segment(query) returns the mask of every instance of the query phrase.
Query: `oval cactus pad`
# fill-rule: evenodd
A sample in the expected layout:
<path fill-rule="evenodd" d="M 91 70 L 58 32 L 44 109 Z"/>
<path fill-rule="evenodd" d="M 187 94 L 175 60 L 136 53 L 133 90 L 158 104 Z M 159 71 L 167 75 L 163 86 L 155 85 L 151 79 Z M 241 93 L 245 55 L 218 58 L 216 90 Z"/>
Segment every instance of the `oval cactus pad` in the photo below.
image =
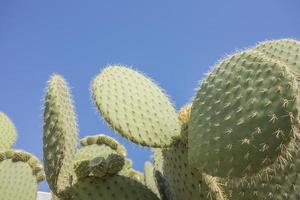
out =
<path fill-rule="evenodd" d="M 217 66 L 202 83 L 193 102 L 191 113 L 191 119 L 189 125 L 189 160 L 193 166 L 214 176 L 228 177 L 238 177 L 251 176 L 257 173 L 275 163 L 283 163 L 287 154 L 287 145 L 292 142 L 294 137 L 297 132 L 299 114 L 298 109 L 299 101 L 298 97 L 299 91 L 296 80 L 287 65 L 279 61 L 272 59 L 257 51 L 245 51 L 234 55 L 221 62 Z"/>
<path fill-rule="evenodd" d="M 120 66 L 109 66 L 102 71 L 94 80 L 92 86 L 93 98 L 98 109 L 104 118 L 110 125 L 115 130 L 123 136 L 135 143 L 142 145 L 154 147 L 162 147 L 171 145 L 174 140 L 180 135 L 180 127 L 176 112 L 168 97 L 164 93 L 153 81 L 138 72 L 128 68 Z"/>

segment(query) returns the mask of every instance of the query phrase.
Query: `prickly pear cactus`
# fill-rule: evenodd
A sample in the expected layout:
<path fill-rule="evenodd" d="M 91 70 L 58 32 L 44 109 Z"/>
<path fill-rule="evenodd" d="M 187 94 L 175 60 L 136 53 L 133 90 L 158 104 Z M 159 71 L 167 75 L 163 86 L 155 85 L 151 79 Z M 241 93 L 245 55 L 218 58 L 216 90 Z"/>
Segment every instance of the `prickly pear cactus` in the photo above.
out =
<path fill-rule="evenodd" d="M 139 172 L 132 169 L 130 164 L 125 157 L 126 153 L 125 147 L 112 138 L 104 135 L 98 135 L 85 137 L 80 142 L 82 147 L 77 150 L 77 133 L 76 116 L 74 110 L 70 93 L 66 82 L 60 75 L 53 75 L 48 84 L 45 100 L 44 121 L 44 156 L 46 177 L 50 187 L 55 197 L 64 200 L 95 200 L 108 199 L 122 200 L 126 199 L 155 200 L 159 198 L 143 183 L 143 175 Z"/>
<path fill-rule="evenodd" d="M 190 199 L 191 200 L 205 199 L 216 200 L 223 200 L 227 199 L 225 193 L 223 192 L 222 185 L 218 182 L 217 178 L 213 179 L 213 177 L 209 178 L 209 177 L 205 175 L 200 173 L 195 169 L 191 168 L 188 163 L 188 153 L 186 145 L 179 143 L 168 149 L 155 149 L 154 156 L 155 170 L 161 172 L 168 184 L 168 189 L 171 197 L 170 198 L 174 200 Z"/>
<path fill-rule="evenodd" d="M 121 171 L 124 166 L 125 162 L 125 158 L 126 152 L 125 147 L 120 144 L 112 138 L 102 135 L 97 135 L 95 136 L 89 136 L 81 140 L 82 147 L 77 153 L 74 159 L 75 159 L 74 169 L 78 177 L 85 177 L 91 175 L 97 177 L 102 177 L 106 175 L 112 175 L 116 174 Z"/>
<path fill-rule="evenodd" d="M 53 75 L 48 83 L 46 96 L 45 97 L 44 120 L 44 132 L 43 139 L 44 159 L 46 178 L 51 189 L 56 195 L 70 186 L 70 177 L 74 177 L 72 164 L 77 148 L 77 134 L 78 134 L 76 117 L 72 100 L 66 81 L 59 75 Z"/>
<path fill-rule="evenodd" d="M 43 175 L 42 168 L 37 158 L 30 154 L 25 152 L 19 151 L 7 150 L 9 151 L 3 151 L 0 153 L 1 157 L 0 166 L 0 179 L 1 183 L 0 190 L 0 199 L 11 200 L 21 199 L 24 200 L 36 200 L 37 193 L 38 187 L 38 183 L 43 179 Z"/>
<path fill-rule="evenodd" d="M 123 136 L 135 143 L 142 145 L 154 147 L 163 147 L 171 145 L 175 138 L 178 138 L 180 134 L 180 128 L 176 112 L 169 99 L 157 85 L 151 80 L 138 72 L 128 68 L 120 66 L 107 66 L 94 80 L 92 86 L 92 96 L 99 111 L 111 127 Z"/>
<path fill-rule="evenodd" d="M 126 149 L 113 138 L 103 135 L 87 136 L 80 141 L 81 147 L 77 150 L 77 132 L 76 117 L 67 85 L 61 76 L 55 74 L 49 81 L 45 100 L 44 125 L 44 157 L 48 182 L 55 195 L 54 199 L 69 200 L 122 200 L 126 199 L 165 200 L 249 200 L 256 199 L 295 200 L 300 199 L 300 185 L 299 118 L 300 42 L 293 40 L 286 39 L 263 42 L 252 48 L 227 57 L 216 65 L 201 83 L 192 102 L 176 112 L 169 99 L 155 83 L 141 73 L 122 66 L 109 66 L 102 70 L 93 81 L 91 88 L 93 100 L 98 110 L 108 124 L 122 136 L 137 144 L 154 148 L 153 152 L 154 168 L 150 162 L 145 163 L 144 173 L 132 169 L 132 161 L 126 158 Z"/>
<path fill-rule="evenodd" d="M 250 178 L 243 180 L 242 184 L 238 184 L 234 181 L 230 180 L 225 181 L 226 187 L 226 191 L 232 200 L 238 200 L 242 199 L 246 200 L 255 199 L 269 200 L 267 199 L 282 200 L 296 200 L 300 198 L 300 156 L 299 147 L 295 147 L 299 150 L 292 155 L 294 159 L 288 162 L 286 166 L 275 171 L 270 171 L 264 174 L 260 178 L 254 179 Z"/>
<path fill-rule="evenodd" d="M 245 51 L 231 56 L 218 64 L 204 80 L 201 84 L 193 103 L 191 111 L 191 119 L 189 125 L 189 160 L 191 165 L 206 173 L 214 176 L 229 177 L 240 177 L 251 176 L 257 174 L 264 169 L 275 163 L 283 166 L 289 154 L 286 147 L 289 143 L 295 142 L 296 135 L 298 134 L 299 100 L 298 94 L 299 90 L 296 79 L 291 70 L 287 65 L 275 59 L 272 59 L 257 51 Z"/>
<path fill-rule="evenodd" d="M 2 112 L 0 112 L 0 139 L 1 137 L 0 144 L 0 151 L 2 150 L 6 150 L 10 149 L 13 144 L 15 143 L 16 139 L 16 129 L 14 125 L 7 115 Z"/>
<path fill-rule="evenodd" d="M 11 145 L 15 142 L 16 136 L 16 131 L 15 127 L 13 123 L 4 113 L 0 113 L 0 134 L 1 138 L 0 147 L 0 180 L 1 184 L 0 189 L 0 199 L 7 200 L 14 200 L 18 199 L 27 200 L 36 200 L 38 187 L 38 183 L 44 179 L 44 174 L 42 166 L 37 158 L 31 154 L 24 151 L 10 149 Z"/>
<path fill-rule="evenodd" d="M 300 42 L 296 40 L 290 39 L 283 39 L 279 40 L 274 40 L 263 42 L 257 45 L 254 49 L 261 52 L 262 53 L 269 57 L 277 60 L 287 65 L 291 71 L 297 78 L 297 80 L 299 79 L 300 69 Z"/>

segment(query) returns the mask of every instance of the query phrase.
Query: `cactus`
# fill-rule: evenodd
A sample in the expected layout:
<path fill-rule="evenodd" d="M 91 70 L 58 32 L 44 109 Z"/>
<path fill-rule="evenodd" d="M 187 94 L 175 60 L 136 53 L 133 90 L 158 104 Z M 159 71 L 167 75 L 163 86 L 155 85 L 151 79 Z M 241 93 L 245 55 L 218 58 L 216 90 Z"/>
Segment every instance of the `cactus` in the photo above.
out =
<path fill-rule="evenodd" d="M 153 148 L 153 167 L 151 162 L 145 162 L 144 173 L 132 169 L 132 161 L 126 158 L 126 149 L 113 138 L 103 135 L 87 136 L 80 141 L 81 147 L 77 150 L 77 132 L 76 117 L 66 82 L 58 75 L 53 75 L 49 81 L 45 101 L 44 124 L 44 157 L 47 180 L 56 199 L 69 200 L 108 200 L 113 199 L 180 200 L 184 199 L 197 200 L 244 200 L 257 199 L 294 200 L 299 199 L 300 185 L 299 118 L 300 42 L 288 39 L 263 42 L 245 51 L 235 53 L 216 64 L 200 84 L 193 101 L 176 112 L 170 100 L 160 87 L 143 74 L 132 69 L 117 65 L 108 66 L 99 73 L 92 82 L 91 90 L 93 99 L 98 111 L 111 128 L 124 137 L 136 144 Z"/>
<path fill-rule="evenodd" d="M 226 200 L 227 198 L 223 191 L 222 192 L 221 184 L 219 184 L 217 179 L 213 180 L 208 178 L 205 174 L 198 173 L 196 169 L 191 168 L 188 163 L 188 153 L 186 145 L 179 143 L 171 148 L 160 150 L 162 149 L 156 149 L 154 154 L 155 170 L 160 171 L 163 176 L 168 184 L 168 189 L 171 197 L 168 198 L 175 200 L 190 199 L 192 200 L 203 199 Z"/>
<path fill-rule="evenodd" d="M 214 176 L 227 177 L 239 177 L 252 176 L 260 172 L 264 169 L 275 163 L 285 165 L 286 157 L 291 153 L 286 151 L 288 143 L 295 142 L 297 131 L 299 113 L 298 106 L 299 102 L 298 93 L 299 91 L 296 79 L 291 72 L 289 67 L 283 63 L 265 56 L 264 54 L 253 50 L 238 53 L 226 59 L 217 65 L 209 75 L 202 83 L 193 102 L 191 113 L 191 120 L 189 124 L 189 160 L 191 165 L 199 170 Z"/>
<path fill-rule="evenodd" d="M 21 150 L 16 150 L 10 149 L 16 138 L 16 130 L 14 125 L 12 121 L 5 114 L 1 112 L 0 115 L 0 132 L 1 138 L 0 147 L 0 180 L 1 184 L 0 189 L 0 199 L 11 200 L 19 199 L 26 200 L 36 200 L 38 187 L 38 183 L 44 179 L 44 174 L 42 166 L 37 158 L 31 154 Z"/>
<path fill-rule="evenodd" d="M 92 96 L 99 111 L 111 127 L 123 136 L 135 143 L 142 145 L 154 147 L 163 147 L 171 145 L 174 140 L 174 138 L 179 137 L 180 131 L 179 124 L 175 110 L 167 97 L 157 85 L 151 80 L 140 73 L 128 68 L 117 66 L 107 66 L 94 80 L 92 86 Z"/>
<path fill-rule="evenodd" d="M 8 116 L 7 116 L 2 112 L 0 112 L 0 139 L 1 137 L 0 144 L 0 151 L 10 149 L 13 144 L 15 143 L 16 139 L 16 129 L 14 125 Z"/>
<path fill-rule="evenodd" d="M 66 81 L 59 75 L 53 75 L 48 83 L 45 100 L 44 119 L 44 158 L 46 178 L 55 197 L 64 200 L 74 199 L 83 200 L 114 199 L 118 200 L 125 199 L 134 199 L 157 200 L 158 198 L 151 190 L 144 185 L 143 181 L 138 181 L 140 179 L 140 173 L 131 168 L 131 163 L 125 158 L 126 154 L 126 148 L 112 138 L 101 134 L 93 136 L 87 136 L 80 141 L 82 147 L 77 150 L 77 121 L 71 96 Z"/>
<path fill-rule="evenodd" d="M 161 196 L 156 180 L 155 175 L 155 171 L 152 164 L 150 163 L 152 162 L 147 161 L 144 165 L 144 179 L 145 185 L 153 191 L 157 196 L 161 198 Z"/>

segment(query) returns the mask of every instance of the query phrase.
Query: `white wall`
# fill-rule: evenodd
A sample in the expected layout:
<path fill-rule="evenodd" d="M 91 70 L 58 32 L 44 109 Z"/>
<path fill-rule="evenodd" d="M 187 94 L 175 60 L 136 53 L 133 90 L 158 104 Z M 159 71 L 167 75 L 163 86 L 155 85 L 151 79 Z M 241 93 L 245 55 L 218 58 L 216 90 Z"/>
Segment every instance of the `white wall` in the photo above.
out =
<path fill-rule="evenodd" d="M 50 193 L 42 192 L 38 192 L 37 199 L 38 200 L 51 200 L 51 194 Z"/>

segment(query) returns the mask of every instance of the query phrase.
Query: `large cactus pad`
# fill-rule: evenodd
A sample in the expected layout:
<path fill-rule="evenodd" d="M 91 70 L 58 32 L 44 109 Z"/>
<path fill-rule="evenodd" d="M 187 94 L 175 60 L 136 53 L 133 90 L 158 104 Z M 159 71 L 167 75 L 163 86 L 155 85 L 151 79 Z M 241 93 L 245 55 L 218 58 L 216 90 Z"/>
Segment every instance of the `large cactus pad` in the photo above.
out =
<path fill-rule="evenodd" d="M 193 103 L 191 114 L 191 120 L 189 124 L 189 160 L 192 166 L 214 176 L 224 176 L 236 177 L 251 176 L 258 173 L 263 169 L 275 163 L 283 164 L 288 154 L 286 146 L 291 142 L 294 142 L 295 136 L 298 132 L 297 128 L 299 115 L 298 110 L 299 99 L 298 98 L 299 91 L 296 80 L 290 68 L 285 64 L 281 62 L 270 58 L 259 52 L 253 51 L 246 51 L 232 56 L 219 63 L 216 67 L 201 84 Z"/>
<path fill-rule="evenodd" d="M 180 133 L 180 128 L 176 112 L 168 98 L 154 82 L 143 75 L 142 74 L 131 69 L 119 66 L 109 66 L 102 71 L 94 80 L 92 86 L 93 98 L 98 109 L 104 118 L 112 127 L 114 129 L 126 138 L 138 144 L 154 147 L 161 147 L 170 145 Z"/>

